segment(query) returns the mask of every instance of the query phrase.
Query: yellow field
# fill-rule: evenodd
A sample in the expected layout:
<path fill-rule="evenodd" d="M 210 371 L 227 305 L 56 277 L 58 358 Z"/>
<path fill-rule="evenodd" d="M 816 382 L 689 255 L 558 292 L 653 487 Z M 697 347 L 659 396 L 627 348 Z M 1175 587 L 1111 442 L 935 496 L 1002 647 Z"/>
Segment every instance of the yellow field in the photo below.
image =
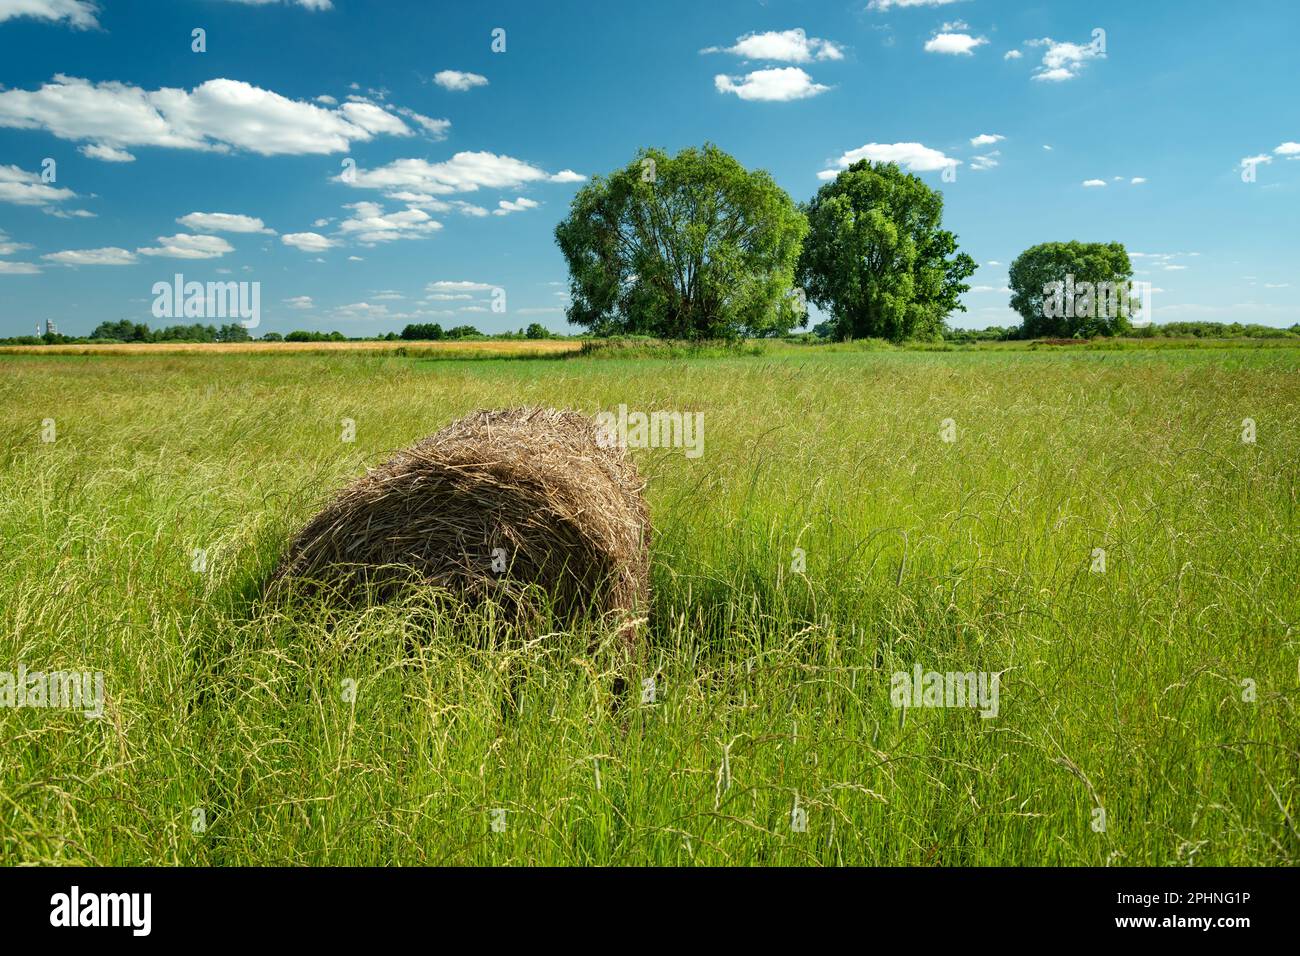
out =
<path fill-rule="evenodd" d="M 59 354 L 177 353 L 181 352 L 218 353 L 369 351 L 391 351 L 401 348 L 410 351 L 435 351 L 513 355 L 536 353 L 550 354 L 578 350 L 582 343 L 572 340 L 496 340 L 492 341 L 417 341 L 275 342 L 208 343 L 139 343 L 0 346 L 0 354 L 19 354 L 24 353 Z"/>

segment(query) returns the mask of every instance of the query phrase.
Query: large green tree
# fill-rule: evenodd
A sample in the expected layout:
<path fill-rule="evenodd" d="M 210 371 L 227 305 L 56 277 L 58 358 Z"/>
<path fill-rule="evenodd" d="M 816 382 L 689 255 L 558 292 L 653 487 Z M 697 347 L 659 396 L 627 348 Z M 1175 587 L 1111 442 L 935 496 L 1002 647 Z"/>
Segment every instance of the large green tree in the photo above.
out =
<path fill-rule="evenodd" d="M 941 228 L 943 196 L 914 175 L 902 172 L 896 164 L 864 161 L 853 164 L 820 189 L 805 209 L 810 229 L 799 264 L 798 278 L 807 298 L 832 316 L 832 334 L 839 339 L 878 337 L 897 341 L 909 338 L 931 338 L 939 335 L 946 317 L 954 310 L 966 311 L 958 297 L 969 288 L 962 282 L 977 268 L 971 256 L 957 252 L 956 236 Z"/>
<path fill-rule="evenodd" d="M 587 184 L 575 197 L 568 217 L 557 226 L 555 236 L 570 270 L 569 321 L 599 334 L 643 334 L 676 339 L 728 338 L 738 336 L 781 334 L 806 321 L 801 301 L 789 295 L 807 222 L 792 201 L 765 171 L 750 171 L 717 147 L 707 144 L 701 149 L 687 148 L 672 157 L 656 149 L 644 149 L 630 165 Z"/>
<path fill-rule="evenodd" d="M 1114 335 L 1129 331 L 1130 319 L 1138 309 L 1132 286 L 1132 266 L 1122 243 L 1085 243 L 1072 241 L 1043 243 L 1025 250 L 1012 264 L 1009 271 L 1009 283 L 1012 290 L 1011 306 L 1023 319 L 1021 334 L 1026 338 Z"/>

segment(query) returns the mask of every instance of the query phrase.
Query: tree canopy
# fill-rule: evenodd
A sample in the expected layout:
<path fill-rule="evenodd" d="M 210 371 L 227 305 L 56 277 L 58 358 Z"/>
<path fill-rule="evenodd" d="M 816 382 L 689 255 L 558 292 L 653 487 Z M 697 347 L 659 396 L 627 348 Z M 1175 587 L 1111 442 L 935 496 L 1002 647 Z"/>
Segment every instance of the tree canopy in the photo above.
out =
<path fill-rule="evenodd" d="M 956 236 L 941 228 L 943 196 L 914 175 L 902 172 L 896 164 L 861 161 L 850 166 L 821 188 L 804 210 L 810 225 L 798 269 L 798 279 L 807 298 L 832 315 L 832 334 L 839 339 L 878 337 L 897 341 L 909 338 L 932 338 L 940 335 L 945 318 L 954 310 L 965 311 L 958 297 L 969 288 L 963 282 L 976 268 L 973 258 L 957 251 Z"/>
<path fill-rule="evenodd" d="M 728 338 L 740 335 L 782 334 L 807 320 L 798 300 L 789 296 L 806 222 L 791 199 L 764 170 L 747 170 L 731 156 L 711 144 L 670 155 L 655 149 L 642 150 L 631 164 L 585 186 L 574 199 L 568 217 L 557 226 L 555 236 L 570 270 L 569 321 L 599 334 L 641 334 L 678 339 Z"/>
<path fill-rule="evenodd" d="M 1122 243 L 1085 243 L 1072 241 L 1043 243 L 1025 250 L 1012 264 L 1009 271 L 1009 283 L 1012 290 L 1011 306 L 1023 318 L 1022 335 L 1027 338 L 1114 335 L 1130 331 L 1130 320 L 1138 306 L 1132 295 L 1132 266 Z"/>

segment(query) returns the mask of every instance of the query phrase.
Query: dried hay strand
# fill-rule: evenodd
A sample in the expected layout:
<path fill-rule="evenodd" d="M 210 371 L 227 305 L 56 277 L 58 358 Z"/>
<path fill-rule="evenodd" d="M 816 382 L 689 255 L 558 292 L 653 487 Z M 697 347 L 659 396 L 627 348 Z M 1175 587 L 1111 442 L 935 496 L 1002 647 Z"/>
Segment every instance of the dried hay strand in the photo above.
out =
<path fill-rule="evenodd" d="M 648 608 L 650 523 L 641 480 L 633 463 L 619 446 L 600 440 L 596 421 L 580 413 L 543 408 L 476 411 L 395 455 L 348 486 L 296 535 L 272 580 L 272 590 L 288 587 L 350 601 L 367 592 L 386 600 L 411 583 L 439 586 L 474 605 L 491 600 L 514 612 L 536 609 L 539 597 L 565 620 L 592 614 L 614 624 L 629 643 L 635 630 L 633 619 Z"/>

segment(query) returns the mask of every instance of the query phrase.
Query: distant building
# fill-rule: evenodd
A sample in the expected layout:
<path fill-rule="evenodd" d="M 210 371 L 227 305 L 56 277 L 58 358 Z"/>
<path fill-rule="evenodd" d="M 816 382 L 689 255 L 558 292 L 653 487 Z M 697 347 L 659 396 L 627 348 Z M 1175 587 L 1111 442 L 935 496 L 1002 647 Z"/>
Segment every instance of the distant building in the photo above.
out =
<path fill-rule="evenodd" d="M 55 323 L 51 320 L 47 319 L 45 323 L 45 335 L 52 335 L 56 334 L 57 330 Z"/>

